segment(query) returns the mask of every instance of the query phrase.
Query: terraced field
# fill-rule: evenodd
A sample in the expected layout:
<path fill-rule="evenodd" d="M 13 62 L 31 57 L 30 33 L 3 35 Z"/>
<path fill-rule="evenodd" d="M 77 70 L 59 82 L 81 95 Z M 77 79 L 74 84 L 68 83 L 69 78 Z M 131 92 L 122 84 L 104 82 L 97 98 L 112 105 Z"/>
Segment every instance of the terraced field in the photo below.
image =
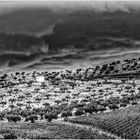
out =
<path fill-rule="evenodd" d="M 140 104 L 139 104 L 135 106 L 130 106 L 130 107 L 105 113 L 99 113 L 95 115 L 84 116 L 76 118 L 69 119 L 70 122 L 75 123 L 82 124 L 91 125 L 94 127 L 100 128 L 101 129 L 105 131 L 111 132 L 111 133 L 121 137 L 121 138 L 134 139 L 139 139 L 140 137 Z"/>
<path fill-rule="evenodd" d="M 5 137 L 10 138 L 27 139 L 105 139 L 103 138 L 110 139 L 114 139 L 113 137 L 98 133 L 97 131 L 93 131 L 89 129 L 82 128 L 69 125 L 61 124 L 51 122 L 37 121 L 39 122 L 33 123 L 24 123 L 26 122 L 16 123 L 12 122 L 10 123 L 4 122 L 0 122 L 0 139 Z M 7 137 L 11 135 L 13 136 L 9 137 Z"/>

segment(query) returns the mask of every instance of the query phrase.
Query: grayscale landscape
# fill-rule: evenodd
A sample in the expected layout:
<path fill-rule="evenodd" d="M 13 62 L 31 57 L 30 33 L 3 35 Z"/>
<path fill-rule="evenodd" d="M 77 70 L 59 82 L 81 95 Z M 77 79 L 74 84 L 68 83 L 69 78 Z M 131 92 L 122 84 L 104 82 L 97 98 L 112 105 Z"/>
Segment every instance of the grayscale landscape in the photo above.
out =
<path fill-rule="evenodd" d="M 140 139 L 140 1 L 58 1 L 32 1 L 0 1 L 0 139 Z"/>

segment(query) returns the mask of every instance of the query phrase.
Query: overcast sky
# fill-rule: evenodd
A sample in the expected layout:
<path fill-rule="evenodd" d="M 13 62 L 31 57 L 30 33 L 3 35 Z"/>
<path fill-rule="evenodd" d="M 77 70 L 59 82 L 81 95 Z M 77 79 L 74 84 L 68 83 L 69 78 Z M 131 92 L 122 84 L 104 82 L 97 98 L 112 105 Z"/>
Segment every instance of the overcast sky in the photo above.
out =
<path fill-rule="evenodd" d="M 0 14 L 6 13 L 10 11 L 27 7 L 51 7 L 54 11 L 62 8 L 73 9 L 77 9 L 77 7 L 82 8 L 89 8 L 93 9 L 97 11 L 106 11 L 104 10 L 108 9 L 112 11 L 113 11 L 117 9 L 122 9 L 120 10 L 128 11 L 128 7 L 131 7 L 136 9 L 140 7 L 140 1 L 134 1 L 136 2 L 128 1 L 64 1 L 66 2 L 58 1 L 53 2 L 51 1 L 33 1 L 35 2 L 27 1 L 0 1 Z"/>

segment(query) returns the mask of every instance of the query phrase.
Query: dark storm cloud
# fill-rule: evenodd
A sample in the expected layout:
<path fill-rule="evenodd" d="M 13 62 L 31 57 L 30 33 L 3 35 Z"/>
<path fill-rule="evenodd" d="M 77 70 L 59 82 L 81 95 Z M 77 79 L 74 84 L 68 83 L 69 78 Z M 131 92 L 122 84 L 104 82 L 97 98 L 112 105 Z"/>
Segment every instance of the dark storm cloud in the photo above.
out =
<path fill-rule="evenodd" d="M 106 2 L 99 2 L 95 1 L 79 2 L 31 2 L 16 1 L 14 2 L 0 2 L 0 34 L 0 56 L 0 66 L 1 68 L 5 67 L 15 69 L 38 69 L 55 67 L 55 66 L 60 68 L 64 66 L 79 65 L 83 66 L 83 63 L 98 62 L 98 60 L 120 57 L 126 54 L 130 56 L 130 53 L 126 53 L 126 50 L 134 47 L 134 49 L 139 47 L 139 45 L 134 45 L 133 41 L 138 39 L 139 33 L 139 14 L 134 15 L 136 16 L 131 16 L 131 12 L 139 12 L 140 2 Z M 115 51 L 113 55 L 109 54 L 108 51 L 109 50 Z M 108 36 L 115 37 L 116 40 L 109 39 L 108 40 Z M 115 52 L 118 48 L 122 48 L 117 53 Z M 99 37 L 105 38 L 99 41 Z M 114 15 L 105 13 L 114 13 Z M 116 41 L 118 38 L 121 41 Z M 123 54 L 118 54 L 123 51 Z M 132 52 L 131 55 L 136 54 Z M 97 50 L 99 52 L 97 55 Z M 99 13 L 103 13 L 102 15 Z"/>
<path fill-rule="evenodd" d="M 112 12 L 118 10 L 129 12 L 132 10 L 138 10 L 140 6 L 140 2 L 131 2 L 113 1 L 109 2 L 105 1 L 101 2 L 101 1 L 97 2 L 97 1 L 68 1 L 58 1 L 60 2 L 54 1 L 33 1 L 35 2 L 27 1 L 4 1 L 6 2 L 2 1 L 0 3 L 0 32 L 17 33 L 35 34 L 40 36 L 40 35 L 53 33 L 53 29 L 55 25 L 61 22 L 63 22 L 63 17 L 66 17 L 70 15 L 68 14 L 79 10 L 91 10 L 95 12 L 102 12 L 107 11 Z"/>

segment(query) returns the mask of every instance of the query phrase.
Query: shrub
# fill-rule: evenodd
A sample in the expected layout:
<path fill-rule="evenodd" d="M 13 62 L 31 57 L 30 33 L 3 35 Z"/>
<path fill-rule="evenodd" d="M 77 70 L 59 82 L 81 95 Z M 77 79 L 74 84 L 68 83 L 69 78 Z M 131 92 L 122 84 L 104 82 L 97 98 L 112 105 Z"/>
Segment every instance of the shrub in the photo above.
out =
<path fill-rule="evenodd" d="M 65 117 L 66 118 L 70 116 L 72 116 L 72 112 L 69 110 L 65 110 L 67 111 L 63 111 L 61 115 L 61 117 Z"/>
<path fill-rule="evenodd" d="M 108 102 L 106 101 L 101 101 L 100 104 L 101 106 L 106 107 L 108 106 Z"/>
<path fill-rule="evenodd" d="M 0 112 L 0 120 L 4 120 L 3 119 L 5 115 L 3 112 Z"/>
<path fill-rule="evenodd" d="M 36 119 L 37 121 L 38 117 L 37 115 L 29 115 L 31 116 L 26 116 L 28 117 L 24 120 L 27 121 L 31 121 L 31 123 L 34 123 Z"/>
<path fill-rule="evenodd" d="M 120 107 L 126 107 L 127 105 L 127 103 L 123 102 L 121 104 L 120 102 Z"/>
<path fill-rule="evenodd" d="M 119 109 L 118 105 L 116 104 L 110 104 L 109 107 L 111 110 Z"/>
<path fill-rule="evenodd" d="M 45 119 L 49 120 L 48 121 L 48 122 L 52 121 L 53 117 L 52 119 L 52 114 L 50 113 L 46 113 L 45 115 Z"/>
<path fill-rule="evenodd" d="M 55 111 L 51 111 L 53 112 L 49 112 L 45 114 L 45 119 L 49 120 L 47 121 L 49 122 L 53 120 L 51 119 L 57 119 L 59 117 L 57 115 L 59 114 Z"/>
<path fill-rule="evenodd" d="M 84 114 L 84 110 L 82 108 L 78 108 L 76 112 L 75 113 L 76 116 L 80 116 Z"/>
<path fill-rule="evenodd" d="M 5 140 L 6 139 L 17 139 L 17 136 L 15 134 L 11 133 L 8 133 L 3 136 Z"/>
<path fill-rule="evenodd" d="M 41 110 L 38 114 L 40 115 L 42 121 L 44 114 L 43 110 L 42 112 Z"/>
<path fill-rule="evenodd" d="M 14 122 L 21 121 L 21 117 L 19 115 L 15 115 L 11 114 L 13 115 L 7 115 L 7 117 L 6 117 L 9 122 L 13 121 Z"/>
<path fill-rule="evenodd" d="M 90 113 L 90 115 L 93 111 L 91 107 L 87 105 L 86 104 L 83 108 L 83 109 L 85 112 L 86 113 Z"/>
<path fill-rule="evenodd" d="M 138 103 L 137 101 L 133 101 L 132 104 L 133 105 L 139 104 Z"/>
<path fill-rule="evenodd" d="M 77 104 L 76 107 L 78 108 L 79 106 L 79 108 L 84 106 L 87 105 L 83 102 L 81 102 Z"/>
<path fill-rule="evenodd" d="M 20 115 L 26 118 L 29 114 L 30 116 L 30 112 L 26 109 L 22 110 L 21 109 Z"/>
<path fill-rule="evenodd" d="M 106 107 L 102 106 L 100 106 L 98 110 L 102 112 L 106 110 Z"/>

